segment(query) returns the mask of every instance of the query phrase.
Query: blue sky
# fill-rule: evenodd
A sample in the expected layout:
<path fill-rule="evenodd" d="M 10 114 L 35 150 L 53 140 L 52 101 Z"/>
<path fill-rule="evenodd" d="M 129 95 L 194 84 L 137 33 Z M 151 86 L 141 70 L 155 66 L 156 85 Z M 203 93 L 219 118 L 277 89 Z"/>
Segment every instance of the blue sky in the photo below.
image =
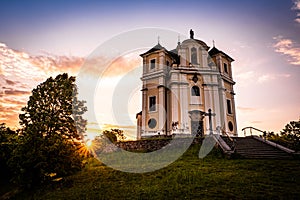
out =
<path fill-rule="evenodd" d="M 280 131 L 287 122 L 298 119 L 300 115 L 300 96 L 298 88 L 300 80 L 300 3 L 296 0 L 263 0 L 259 1 L 247 0 L 175 1 L 65 1 L 45 1 L 31 0 L 23 1 L 5 0 L 0 2 L 0 42 L 13 52 L 15 56 L 21 56 L 16 52 L 22 52 L 30 56 L 53 56 L 57 59 L 63 59 L 65 65 L 71 57 L 78 59 L 72 62 L 78 67 L 81 61 L 103 42 L 120 33 L 139 28 L 148 27 L 154 27 L 170 29 L 186 35 L 191 27 L 195 32 L 195 37 L 204 41 L 212 47 L 212 40 L 216 40 L 216 47 L 225 52 L 235 59 L 234 66 L 234 79 L 238 82 L 235 87 L 239 129 L 248 124 L 266 130 Z M 0 67 L 0 78 L 7 79 L 23 80 L 27 76 L 19 77 L 19 71 L 26 75 L 26 70 L 22 70 L 28 61 L 21 65 L 14 61 L 15 71 L 8 73 L 7 63 L 10 57 L 1 56 L 2 60 Z M 43 78 L 54 72 L 60 72 L 69 68 L 53 66 L 51 73 L 46 72 L 50 70 L 43 63 L 41 67 L 33 66 L 43 71 Z M 6 95 L 4 100 L 0 101 L 3 107 L 8 105 L 6 100 L 17 97 Z M 8 122 L 7 115 L 3 114 L 0 106 L 0 120 Z M 27 83 L 28 90 L 42 80 L 37 78 L 37 82 Z M 0 81 L 6 87 L 10 86 L 6 81 Z M 154 47 L 156 43 L 156 36 L 152 38 Z M 161 44 L 164 45 L 164 38 L 160 38 Z M 16 60 L 25 60 L 24 56 Z M 29 60 L 37 65 L 35 61 Z M 174 41 L 174 48 L 177 41 Z"/>
<path fill-rule="evenodd" d="M 1 40 L 13 48 L 23 48 L 33 53 L 37 53 L 41 50 L 79 54 L 86 54 L 99 44 L 117 33 L 136 28 L 145 27 L 162 27 L 176 30 L 185 34 L 189 28 L 194 28 L 198 35 L 204 38 L 208 37 L 219 38 L 219 34 L 226 35 L 237 35 L 240 39 L 255 40 L 257 36 L 265 38 L 283 34 L 295 40 L 300 27 L 292 23 L 297 14 L 290 11 L 293 5 L 292 1 L 273 0 L 253 1 L 239 1 L 235 0 L 223 1 L 219 0 L 207 1 L 91 1 L 46 1 L 31 0 L 27 1 L 2 1 L 0 10 L 1 14 L 0 24 L 2 28 L 0 35 Z"/>

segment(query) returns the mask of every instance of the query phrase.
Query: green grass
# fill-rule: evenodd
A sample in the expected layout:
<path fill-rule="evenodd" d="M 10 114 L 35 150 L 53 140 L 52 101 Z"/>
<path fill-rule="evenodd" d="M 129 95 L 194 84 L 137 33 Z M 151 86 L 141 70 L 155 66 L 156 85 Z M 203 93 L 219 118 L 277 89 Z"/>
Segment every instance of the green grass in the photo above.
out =
<path fill-rule="evenodd" d="M 119 199 L 263 199 L 297 199 L 300 195 L 300 164 L 299 160 L 257 160 L 235 159 L 228 159 L 224 158 L 218 149 L 214 149 L 208 156 L 203 159 L 198 158 L 199 145 L 193 145 L 181 158 L 167 167 L 154 172 L 139 174 L 126 173 L 114 170 L 103 165 L 99 162 L 95 160 L 91 160 L 84 170 L 72 176 L 65 178 L 62 182 L 42 187 L 33 191 L 23 191 L 14 198 L 19 199 Z"/>

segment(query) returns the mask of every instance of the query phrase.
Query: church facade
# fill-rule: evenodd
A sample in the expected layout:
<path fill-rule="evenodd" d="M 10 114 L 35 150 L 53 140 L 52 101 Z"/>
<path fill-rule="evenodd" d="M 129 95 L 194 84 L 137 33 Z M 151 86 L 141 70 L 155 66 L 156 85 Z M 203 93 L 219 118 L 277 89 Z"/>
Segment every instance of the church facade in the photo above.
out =
<path fill-rule="evenodd" d="M 176 48 L 170 51 L 158 44 L 146 52 L 140 55 L 143 59 L 142 90 L 142 111 L 136 115 L 137 119 L 137 139 L 161 135 L 185 134 L 192 134 L 202 136 L 217 130 L 223 133 L 236 136 L 237 132 L 236 112 L 234 95 L 235 95 L 233 87 L 235 83 L 232 76 L 232 63 L 234 60 L 229 56 L 215 47 L 211 48 L 204 42 L 194 38 L 194 32 L 190 29 L 190 38 L 178 43 Z"/>

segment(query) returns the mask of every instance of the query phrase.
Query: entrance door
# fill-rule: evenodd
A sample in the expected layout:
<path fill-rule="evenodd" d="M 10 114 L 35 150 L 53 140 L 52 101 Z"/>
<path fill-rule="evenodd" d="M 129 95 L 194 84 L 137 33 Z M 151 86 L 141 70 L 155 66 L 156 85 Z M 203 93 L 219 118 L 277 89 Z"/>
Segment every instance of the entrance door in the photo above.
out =
<path fill-rule="evenodd" d="M 202 137 L 203 135 L 203 121 L 191 121 L 191 129 L 192 135 L 196 135 L 196 137 Z"/>

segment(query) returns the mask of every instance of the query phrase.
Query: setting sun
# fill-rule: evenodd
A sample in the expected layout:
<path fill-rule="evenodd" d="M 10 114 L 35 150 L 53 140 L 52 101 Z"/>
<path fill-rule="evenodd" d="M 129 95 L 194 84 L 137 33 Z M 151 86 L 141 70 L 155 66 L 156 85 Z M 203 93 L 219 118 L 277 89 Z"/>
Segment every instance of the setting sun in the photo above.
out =
<path fill-rule="evenodd" d="M 85 143 L 87 148 L 91 148 L 92 146 L 92 140 L 89 140 Z"/>

